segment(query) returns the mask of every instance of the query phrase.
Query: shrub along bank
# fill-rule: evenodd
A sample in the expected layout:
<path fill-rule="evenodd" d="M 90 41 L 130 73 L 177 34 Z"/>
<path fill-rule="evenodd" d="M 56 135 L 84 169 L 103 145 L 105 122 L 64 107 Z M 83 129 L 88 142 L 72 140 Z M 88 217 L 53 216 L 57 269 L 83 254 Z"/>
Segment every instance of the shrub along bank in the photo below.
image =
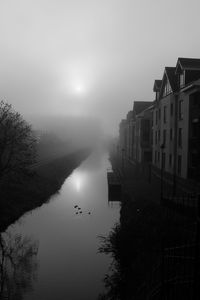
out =
<path fill-rule="evenodd" d="M 17 178 L 6 184 L 1 184 L 0 197 L 0 232 L 5 231 L 8 226 L 14 222 L 26 212 L 31 210 L 41 205 L 48 200 L 50 196 L 56 193 L 61 187 L 64 181 L 71 173 L 90 153 L 89 149 L 83 149 L 67 155 L 53 160 L 52 161 L 38 167 L 34 171 L 30 176 L 21 178 Z"/>

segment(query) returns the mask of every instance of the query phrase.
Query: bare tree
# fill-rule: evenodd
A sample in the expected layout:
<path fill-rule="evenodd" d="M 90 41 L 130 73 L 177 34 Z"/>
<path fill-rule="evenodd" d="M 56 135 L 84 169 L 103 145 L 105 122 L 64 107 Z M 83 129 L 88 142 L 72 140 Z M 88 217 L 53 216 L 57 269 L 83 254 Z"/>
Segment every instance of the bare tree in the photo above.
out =
<path fill-rule="evenodd" d="M 38 245 L 39 247 L 38 241 L 34 241 L 30 238 L 21 236 L 17 234 L 13 235 L 10 233 L 7 232 L 0 234 L 0 299 L 20 300 L 23 299 L 23 295 L 31 289 L 33 283 L 36 278 L 38 265 L 37 261 Z"/>
<path fill-rule="evenodd" d="M 1 180 L 11 175 L 19 175 L 27 174 L 30 169 L 30 165 L 34 163 L 36 158 L 36 152 L 35 148 L 36 142 L 31 126 L 26 122 L 18 112 L 15 112 L 11 105 L 1 100 L 0 105 L 0 180 Z"/>

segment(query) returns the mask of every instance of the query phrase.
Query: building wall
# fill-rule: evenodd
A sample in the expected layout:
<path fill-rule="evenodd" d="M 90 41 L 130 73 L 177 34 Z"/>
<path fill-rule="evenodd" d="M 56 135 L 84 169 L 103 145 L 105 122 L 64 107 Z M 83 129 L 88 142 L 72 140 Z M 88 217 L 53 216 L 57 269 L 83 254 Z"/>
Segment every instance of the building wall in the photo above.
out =
<path fill-rule="evenodd" d="M 175 131 L 175 97 L 173 93 L 172 93 L 156 102 L 153 111 L 153 148 L 152 163 L 160 169 L 163 162 L 163 169 L 173 175 L 174 169 L 174 153 Z M 163 144 L 163 148 L 161 147 Z"/>
<path fill-rule="evenodd" d="M 141 105 L 140 101 L 134 101 L 133 111 L 128 112 L 127 117 L 120 125 L 120 150 L 124 149 L 124 154 L 131 160 L 141 163 L 147 160 L 151 160 L 153 165 L 160 169 L 162 168 L 171 175 L 175 175 L 185 179 L 189 178 L 194 179 L 200 179 L 200 79 L 198 80 L 200 74 L 200 70 L 196 71 L 188 68 L 182 69 L 181 63 L 178 68 L 165 68 L 163 80 L 157 80 L 154 85 L 154 89 L 156 96 L 153 107 L 145 109 L 141 112 Z M 185 81 L 179 79 L 183 78 L 182 74 L 185 74 Z M 147 131 L 149 125 L 149 137 Z M 194 101 L 194 94 L 197 100 Z M 163 98 L 159 98 L 160 94 Z"/>
<path fill-rule="evenodd" d="M 132 118 L 129 125 L 129 135 L 130 133 L 129 140 L 129 158 L 132 162 L 134 158 L 133 156 L 133 152 L 134 136 L 134 122 Z"/>
<path fill-rule="evenodd" d="M 126 120 L 122 120 L 119 127 L 119 152 L 121 153 L 123 149 L 127 148 L 126 147 L 127 141 L 127 133 Z"/>
<path fill-rule="evenodd" d="M 192 179 L 196 179 L 200 180 L 200 91 L 193 89 L 189 94 L 189 129 L 188 127 L 189 132 L 188 155 L 188 178 Z"/>
<path fill-rule="evenodd" d="M 171 94 L 161 99 L 156 104 L 153 111 L 153 160 L 152 162 L 156 167 L 161 168 L 162 159 L 165 160 L 163 166 L 164 170 L 172 174 L 174 173 L 174 165 L 175 163 L 176 175 L 184 178 L 188 178 L 188 151 L 189 129 L 189 94 L 183 93 L 185 92 L 180 92 L 176 98 L 174 94 Z M 161 151 L 161 146 L 164 143 L 164 149 Z M 166 142 L 164 142 L 164 136 L 166 133 Z M 164 109 L 166 114 L 164 119 Z M 177 116 L 176 113 L 176 104 L 177 106 Z M 159 109 L 160 111 L 160 119 L 159 116 Z M 159 136 L 159 131 L 160 133 L 160 139 Z"/>
<path fill-rule="evenodd" d="M 185 93 L 181 92 L 178 97 L 178 113 L 177 140 L 177 175 L 183 178 L 187 178 L 188 162 L 188 150 L 189 130 L 189 95 Z M 181 136 L 182 142 L 180 146 L 179 137 L 179 132 L 180 128 L 182 132 L 182 138 Z M 179 169 L 179 165 L 178 160 L 179 162 L 179 155 L 181 158 L 181 169 Z M 182 100 L 182 112 L 180 108 L 180 103 Z"/>
<path fill-rule="evenodd" d="M 148 109 L 137 115 L 135 119 L 135 123 L 134 146 L 134 158 L 137 162 L 141 163 L 146 162 L 150 162 L 152 158 L 152 117 L 153 117 L 152 113 L 152 109 Z"/>

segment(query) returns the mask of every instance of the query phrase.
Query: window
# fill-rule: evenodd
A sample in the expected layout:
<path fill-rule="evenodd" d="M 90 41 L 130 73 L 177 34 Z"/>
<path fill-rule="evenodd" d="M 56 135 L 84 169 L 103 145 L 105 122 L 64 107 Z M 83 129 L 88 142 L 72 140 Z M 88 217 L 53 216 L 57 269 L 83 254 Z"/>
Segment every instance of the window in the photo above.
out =
<path fill-rule="evenodd" d="M 159 121 L 161 118 L 161 109 L 159 107 Z"/>
<path fill-rule="evenodd" d="M 178 133 L 178 146 L 181 147 L 182 147 L 182 128 L 179 128 Z"/>
<path fill-rule="evenodd" d="M 149 143 L 150 141 L 150 120 L 146 119 L 143 119 L 141 125 L 141 129 L 142 141 L 146 143 Z"/>
<path fill-rule="evenodd" d="M 167 108 L 168 107 L 164 106 L 164 123 L 166 123 L 166 119 L 167 115 L 166 117 L 167 113 Z"/>
<path fill-rule="evenodd" d="M 173 129 L 171 127 L 170 132 L 170 141 L 172 141 L 173 137 Z"/>
<path fill-rule="evenodd" d="M 164 98 L 167 94 L 167 86 L 165 84 L 163 94 Z"/>
<path fill-rule="evenodd" d="M 196 93 L 192 93 L 190 96 L 190 101 L 193 107 L 196 108 L 194 107 L 199 108 L 200 106 L 200 92 L 194 92 Z"/>
<path fill-rule="evenodd" d="M 161 161 L 162 165 L 162 168 L 165 169 L 165 157 L 166 157 L 165 153 L 162 153 L 162 163 Z"/>
<path fill-rule="evenodd" d="M 191 125 L 192 131 L 192 136 L 193 138 L 197 138 L 198 136 L 199 129 L 199 125 L 198 121 L 199 123 L 198 119 L 194 119 L 192 123 L 192 127 Z"/>
<path fill-rule="evenodd" d="M 171 103 L 170 106 L 170 115 L 173 116 L 173 103 Z"/>
<path fill-rule="evenodd" d="M 169 81 L 167 80 L 165 84 L 163 92 L 163 96 L 166 96 L 172 92 L 172 91 Z"/>
<path fill-rule="evenodd" d="M 158 111 L 156 109 L 156 126 L 158 122 Z"/>
<path fill-rule="evenodd" d="M 192 105 L 195 107 L 199 107 L 200 105 L 200 93 L 199 92 L 195 92 L 197 93 L 192 94 Z"/>
<path fill-rule="evenodd" d="M 182 159 L 181 155 L 178 155 L 178 175 L 181 175 L 181 169 L 182 165 L 181 167 L 182 163 Z"/>
<path fill-rule="evenodd" d="M 169 165 L 171 168 L 172 164 L 172 154 L 169 154 Z"/>
<path fill-rule="evenodd" d="M 155 144 L 157 144 L 157 131 L 155 131 Z"/>
<path fill-rule="evenodd" d="M 183 73 L 179 75 L 179 79 L 180 87 L 183 87 L 185 84 L 185 78 L 184 73 Z"/>
<path fill-rule="evenodd" d="M 157 151 L 155 151 L 154 158 L 155 165 L 157 162 Z"/>
<path fill-rule="evenodd" d="M 183 118 L 183 100 L 180 100 L 179 103 L 179 120 L 182 120 Z"/>
<path fill-rule="evenodd" d="M 158 162 L 160 162 L 160 152 L 158 150 L 157 155 Z"/>
<path fill-rule="evenodd" d="M 160 142 L 160 129 L 158 132 L 158 142 Z"/>
<path fill-rule="evenodd" d="M 163 130 L 163 144 L 165 147 L 166 141 L 166 130 Z"/>

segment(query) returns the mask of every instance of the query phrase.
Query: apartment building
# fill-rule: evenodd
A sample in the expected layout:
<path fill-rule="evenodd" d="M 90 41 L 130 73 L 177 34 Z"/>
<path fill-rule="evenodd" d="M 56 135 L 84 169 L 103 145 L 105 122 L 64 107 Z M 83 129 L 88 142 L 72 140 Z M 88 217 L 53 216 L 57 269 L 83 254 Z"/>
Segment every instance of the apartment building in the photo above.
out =
<path fill-rule="evenodd" d="M 200 180 L 200 59 L 179 58 L 177 62 L 176 68 L 176 72 L 179 78 L 178 82 L 179 86 L 179 91 L 177 97 L 178 105 L 178 114 L 177 118 L 178 122 L 177 127 L 177 145 L 178 143 L 177 152 L 177 172 L 183 176 L 181 177 Z"/>
<path fill-rule="evenodd" d="M 164 170 L 170 173 L 173 173 L 174 157 L 174 143 L 173 143 L 175 136 L 175 93 L 177 89 L 177 75 L 175 75 L 175 68 L 170 67 L 166 67 L 163 76 L 162 80 L 155 80 L 153 89 L 156 95 L 154 104 L 153 117 L 153 155 L 152 160 L 153 164 L 159 168 L 163 167 Z"/>
<path fill-rule="evenodd" d="M 133 150 L 134 158 L 138 163 L 142 163 L 151 162 L 152 158 L 152 119 L 153 107 L 152 102 L 144 102 L 143 104 L 139 103 L 144 109 L 140 112 L 134 107 L 134 112 L 135 110 L 138 112 L 135 116 L 134 122 L 135 124 L 134 129 L 134 140 L 135 142 L 133 146 Z M 137 103 L 133 105 L 137 107 L 138 103 Z"/>
<path fill-rule="evenodd" d="M 152 153 L 152 115 L 153 105 L 152 107 L 153 102 L 147 101 L 134 101 L 133 110 L 129 111 L 125 119 L 122 120 L 119 127 L 119 147 L 120 155 L 125 155 L 127 159 L 133 162 L 139 162 L 137 163 L 147 162 L 151 161 Z"/>
<path fill-rule="evenodd" d="M 167 67 L 165 68 L 162 80 L 155 80 L 153 90 L 155 93 L 155 97 L 153 113 L 153 151 L 152 164 L 158 168 L 162 168 L 167 172 L 185 179 L 190 178 L 192 179 L 200 177 L 200 91 L 200 59 L 178 58 L 176 67 Z"/>
<path fill-rule="evenodd" d="M 120 123 L 119 138 L 119 143 L 118 147 L 120 155 L 134 162 L 142 163 L 151 161 L 154 167 L 158 169 L 162 169 L 174 178 L 178 176 L 179 178 L 195 180 L 200 180 L 200 59 L 186 58 L 178 58 L 176 66 L 172 67 L 165 67 L 162 79 L 155 80 L 153 90 L 155 93 L 155 99 L 153 102 L 147 101 L 134 101 L 133 108 Z"/>

